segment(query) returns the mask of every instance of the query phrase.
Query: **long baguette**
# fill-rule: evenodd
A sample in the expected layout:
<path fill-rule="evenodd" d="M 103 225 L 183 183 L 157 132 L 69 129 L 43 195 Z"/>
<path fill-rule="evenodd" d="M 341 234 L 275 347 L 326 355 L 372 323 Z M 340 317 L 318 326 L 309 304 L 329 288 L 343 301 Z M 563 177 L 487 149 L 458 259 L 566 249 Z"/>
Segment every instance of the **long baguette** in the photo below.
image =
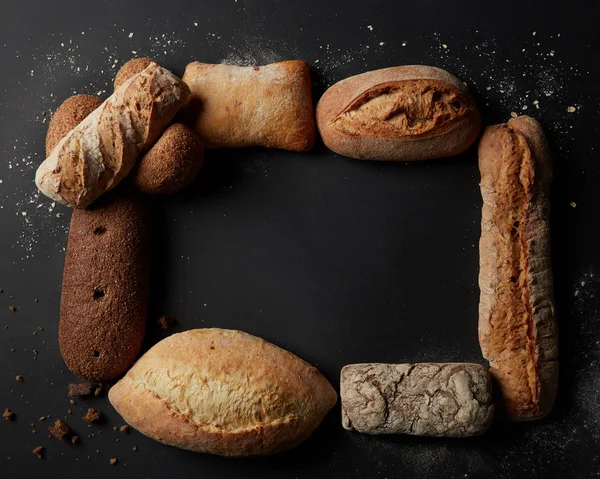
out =
<path fill-rule="evenodd" d="M 556 395 L 558 375 L 558 346 L 550 255 L 549 214 L 549 188 L 552 174 L 551 155 L 545 136 L 538 122 L 528 116 L 521 116 L 501 125 L 495 125 L 486 129 L 479 147 L 480 184 L 483 201 L 480 248 L 480 271 L 479 340 L 484 357 L 489 360 L 491 374 L 499 383 L 508 417 L 513 420 L 530 420 L 542 417 L 550 411 Z"/>
<path fill-rule="evenodd" d="M 47 196 L 70 207 L 84 208 L 105 192 L 114 187 L 129 173 L 139 154 L 153 144 L 176 113 L 189 98 L 189 89 L 181 80 L 153 62 L 141 72 L 128 80 L 110 97 L 64 137 L 56 146 L 48 158 L 41 164 L 36 173 L 36 186 Z"/>

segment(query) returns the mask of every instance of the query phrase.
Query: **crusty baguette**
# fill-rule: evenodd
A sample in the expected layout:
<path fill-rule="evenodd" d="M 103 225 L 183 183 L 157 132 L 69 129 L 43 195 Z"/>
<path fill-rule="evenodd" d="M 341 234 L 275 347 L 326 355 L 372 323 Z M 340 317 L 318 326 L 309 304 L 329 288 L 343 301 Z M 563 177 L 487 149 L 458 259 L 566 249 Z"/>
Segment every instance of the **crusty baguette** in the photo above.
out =
<path fill-rule="evenodd" d="M 164 443 L 190 450 L 226 456 L 244 456 L 265 455 L 293 447 L 309 436 L 337 401 L 336 392 L 317 369 L 290 353 L 254 336 L 238 331 L 219 329 L 198 329 L 172 335 L 152 347 L 118 383 L 110 389 L 109 398 L 113 406 L 129 424 L 144 434 Z"/>
<path fill-rule="evenodd" d="M 473 100 L 464 84 L 450 73 L 435 67 L 414 65 L 387 68 L 368 72 L 347 78 L 331 86 L 318 102 L 316 110 L 317 125 L 323 141 L 328 148 L 342 155 L 356 159 L 402 161 L 432 159 L 456 155 L 466 150 L 477 139 L 481 126 L 481 120 Z"/>
<path fill-rule="evenodd" d="M 405 434 L 442 437 L 464 437 L 482 434 L 489 428 L 493 418 L 491 382 L 487 369 L 481 365 L 465 363 L 441 363 L 387 364 L 373 363 L 346 365 L 341 372 L 340 394 L 342 406 L 342 424 L 345 429 L 371 434 Z"/>
<path fill-rule="evenodd" d="M 259 146 L 297 151 L 309 150 L 314 144 L 316 133 L 314 119 L 309 65 L 304 61 L 290 60 L 263 66 L 245 67 L 220 64 L 204 64 L 196 61 L 187 65 L 183 78 L 190 88 L 192 97 L 185 111 L 188 123 L 196 130 L 206 148 L 231 148 Z"/>
<path fill-rule="evenodd" d="M 551 153 L 539 122 L 527 116 L 520 116 L 504 124 L 487 127 L 479 146 L 480 187 L 483 200 L 480 247 L 480 264 L 479 283 L 481 292 L 479 310 L 479 340 L 484 357 L 489 360 L 491 374 L 499 383 L 508 416 L 513 420 L 530 420 L 542 417 L 550 411 L 556 395 L 558 375 L 558 345 L 550 254 L 549 211 L 549 188 L 552 176 Z"/>
<path fill-rule="evenodd" d="M 154 63 L 128 80 L 112 95 L 60 141 L 46 160 L 41 164 L 36 173 L 36 183 L 41 192 L 53 199 L 71 207 L 84 208 L 106 191 L 116 186 L 131 170 L 139 153 L 150 147 L 159 136 L 176 113 L 189 97 L 189 90 L 183 82 L 168 71 Z"/>
<path fill-rule="evenodd" d="M 102 198 L 88 209 L 78 209 L 73 212 L 70 228 L 64 270 L 60 311 L 59 340 L 60 350 L 69 369 L 82 378 L 95 381 L 111 380 L 123 374 L 137 358 L 144 338 L 149 289 L 151 233 L 148 213 L 142 202 L 133 197 L 113 197 Z"/>

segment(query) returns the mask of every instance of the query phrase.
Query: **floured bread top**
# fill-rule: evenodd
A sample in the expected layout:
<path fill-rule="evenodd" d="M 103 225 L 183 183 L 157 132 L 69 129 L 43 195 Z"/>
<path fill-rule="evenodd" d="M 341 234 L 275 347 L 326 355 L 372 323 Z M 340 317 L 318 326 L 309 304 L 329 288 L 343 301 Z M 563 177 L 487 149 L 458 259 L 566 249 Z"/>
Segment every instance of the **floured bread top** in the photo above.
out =
<path fill-rule="evenodd" d="M 444 127 L 466 115 L 471 108 L 471 102 L 467 94 L 444 82 L 428 79 L 414 79 L 381 83 L 366 90 L 355 99 L 331 120 L 331 125 L 342 134 L 353 136 L 371 137 L 395 139 L 403 137 L 415 137 L 429 133 L 434 129 Z"/>

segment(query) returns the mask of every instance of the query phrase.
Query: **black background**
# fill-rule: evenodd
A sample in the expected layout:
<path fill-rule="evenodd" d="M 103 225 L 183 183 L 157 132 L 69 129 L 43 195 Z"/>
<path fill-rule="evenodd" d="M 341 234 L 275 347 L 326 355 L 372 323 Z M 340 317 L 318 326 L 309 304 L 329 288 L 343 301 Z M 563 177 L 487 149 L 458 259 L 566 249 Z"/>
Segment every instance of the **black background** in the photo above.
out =
<path fill-rule="evenodd" d="M 598 2 L 362 1 L 143 1 L 119 2 L 2 2 L 0 25 L 0 283 L 0 410 L 8 407 L 16 413 L 15 421 L 0 421 L 0 477 L 67 476 L 106 477 L 402 477 L 586 477 L 600 474 L 600 327 L 596 273 L 599 264 L 596 190 L 599 176 L 598 82 Z M 108 95 L 118 66 L 134 55 L 150 55 L 181 76 L 188 61 L 262 63 L 301 57 L 312 65 L 315 101 L 334 82 L 360 72 L 394 65 L 420 63 L 444 67 L 468 83 L 488 124 L 506 121 L 512 112 L 533 114 L 546 128 L 556 157 L 553 196 L 553 257 L 561 339 L 561 376 L 558 402 L 549 418 L 532 424 L 496 424 L 486 436 L 463 440 L 361 436 L 341 429 L 338 405 L 308 442 L 290 452 L 262 459 L 232 460 L 184 452 L 153 441 L 136 432 L 114 432 L 112 426 L 124 424 L 104 396 L 69 404 L 65 389 L 76 379 L 65 367 L 56 343 L 61 279 L 70 210 L 35 195 L 34 172 L 44 156 L 45 118 L 73 92 Z M 177 331 L 211 326 L 239 329 L 259 335 L 315 364 L 337 388 L 340 367 L 351 362 L 482 361 L 477 340 L 479 197 L 475 147 L 456 158 L 413 164 L 386 164 L 350 160 L 331 153 L 320 143 L 308 155 L 259 149 L 209 152 L 201 177 L 181 194 L 153 200 L 157 242 L 148 346 L 162 337 L 154 322 L 161 313 L 178 318 Z M 46 426 L 61 416 L 83 439 L 75 446 L 47 438 Z M 100 410 L 107 420 L 90 428 L 81 418 L 89 405 Z M 46 448 L 44 461 L 31 454 L 37 444 Z"/>

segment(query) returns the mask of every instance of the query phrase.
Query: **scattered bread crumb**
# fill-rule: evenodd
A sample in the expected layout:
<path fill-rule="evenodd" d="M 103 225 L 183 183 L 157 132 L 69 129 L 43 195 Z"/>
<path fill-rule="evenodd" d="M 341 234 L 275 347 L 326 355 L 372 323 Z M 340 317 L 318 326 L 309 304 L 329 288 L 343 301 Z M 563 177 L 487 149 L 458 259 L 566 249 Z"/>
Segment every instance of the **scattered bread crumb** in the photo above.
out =
<path fill-rule="evenodd" d="M 576 110 L 576 108 L 572 106 L 568 106 L 567 108 L 567 112 L 572 113 L 574 113 Z"/>
<path fill-rule="evenodd" d="M 570 206 L 573 208 L 577 208 L 575 207 L 577 206 L 575 202 L 570 202 Z"/>
<path fill-rule="evenodd" d="M 72 444 L 80 443 L 79 442 L 80 438 L 78 437 L 80 436 L 74 435 L 73 435 L 71 439 Z"/>
<path fill-rule="evenodd" d="M 512 118 L 516 118 L 518 116 L 516 112 L 511 112 L 510 115 Z"/>
<path fill-rule="evenodd" d="M 14 413 L 8 408 L 6 408 L 3 414 L 3 418 L 8 421 L 13 419 L 14 415 Z"/>
<path fill-rule="evenodd" d="M 97 386 L 94 391 L 94 396 L 99 396 L 103 390 L 103 388 L 101 384 Z"/>
<path fill-rule="evenodd" d="M 86 414 L 83 418 L 86 422 L 91 423 L 99 421 L 101 418 L 101 413 L 98 411 L 92 408 L 88 408 L 88 410 Z"/>
<path fill-rule="evenodd" d="M 10 311 L 16 312 L 17 310 L 17 309 L 14 305 L 10 305 L 9 308 Z"/>
<path fill-rule="evenodd" d="M 135 446 L 131 449 L 134 451 L 137 451 L 138 450 L 137 446 Z"/>
<path fill-rule="evenodd" d="M 91 395 L 93 386 L 90 382 L 83 383 L 76 383 L 68 385 L 68 397 Z"/>
<path fill-rule="evenodd" d="M 172 328 L 176 323 L 176 319 L 172 317 L 164 315 L 159 318 L 157 322 L 160 327 L 165 331 L 166 331 Z"/>
<path fill-rule="evenodd" d="M 21 382 L 25 381 L 24 380 L 23 376 L 19 375 L 18 375 L 15 377 L 16 381 Z"/>
<path fill-rule="evenodd" d="M 38 446 L 33 449 L 33 452 L 38 458 L 42 459 L 43 458 L 43 454 L 44 448 L 43 446 Z"/>
<path fill-rule="evenodd" d="M 109 465 L 113 465 L 117 464 L 118 460 L 117 458 L 110 458 L 109 463 L 111 464 Z"/>
<path fill-rule="evenodd" d="M 121 432 L 128 432 L 129 430 L 129 425 L 124 425 L 119 428 L 120 433 Z"/>
<path fill-rule="evenodd" d="M 54 424 L 54 425 L 49 427 L 48 430 L 51 436 L 59 440 L 63 440 L 64 438 L 69 436 L 71 431 L 69 427 L 66 423 L 59 419 L 57 419 Z"/>

